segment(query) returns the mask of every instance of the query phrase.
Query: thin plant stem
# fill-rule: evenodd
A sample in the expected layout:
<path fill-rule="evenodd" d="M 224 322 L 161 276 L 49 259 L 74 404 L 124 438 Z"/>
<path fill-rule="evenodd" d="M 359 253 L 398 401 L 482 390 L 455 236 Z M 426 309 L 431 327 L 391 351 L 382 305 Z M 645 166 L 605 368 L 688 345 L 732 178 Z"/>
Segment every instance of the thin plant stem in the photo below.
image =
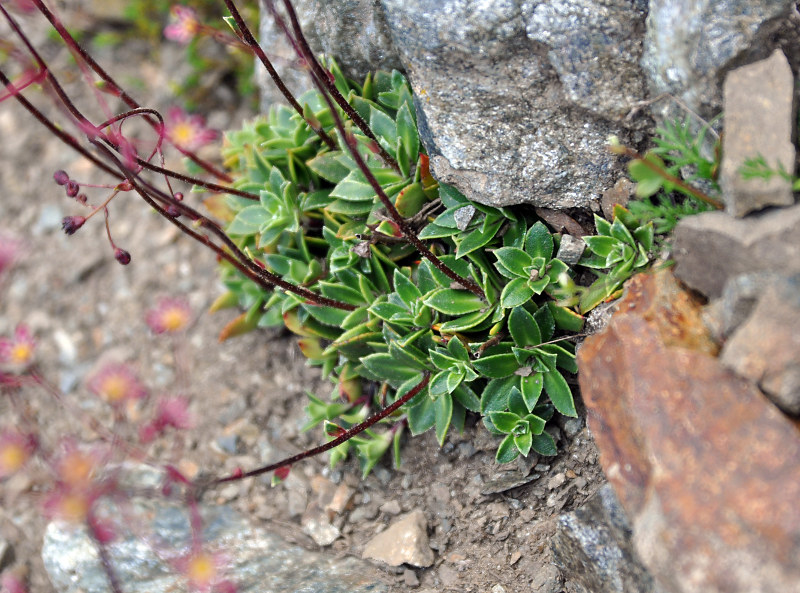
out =
<path fill-rule="evenodd" d="M 111 91 L 119 96 L 121 100 L 134 110 L 141 107 L 139 103 L 132 98 L 91 56 L 77 41 L 41 0 L 33 0 L 36 7 L 52 25 L 67 46 L 76 54 L 109 86 Z M 188 151 L 176 145 L 178 150 L 205 170 L 219 179 L 229 183 L 233 181 L 231 177 L 199 157 L 193 151 Z M 155 128 L 158 122 L 148 119 L 148 123 Z"/>
<path fill-rule="evenodd" d="M 336 150 L 336 142 L 320 126 L 314 125 L 306 119 L 303 109 L 292 94 L 288 89 L 248 27 L 232 0 L 225 0 L 226 5 L 242 35 L 242 39 L 252 50 L 259 59 L 269 74 L 275 84 L 294 110 L 304 119 L 309 126 L 331 150 Z"/>
<path fill-rule="evenodd" d="M 316 76 L 325 86 L 331 96 L 342 109 L 346 115 L 364 134 L 376 143 L 381 159 L 399 174 L 400 168 L 397 162 L 380 144 L 377 138 L 367 123 L 348 102 L 338 89 L 326 70 L 323 69 L 310 47 L 299 23 L 296 12 L 289 0 L 282 0 L 294 32 L 292 43 L 312 69 Z M 276 21 L 284 30 L 285 35 L 291 39 L 289 32 L 277 14 L 273 0 L 266 0 L 267 5 L 273 15 L 278 17 Z"/>
<path fill-rule="evenodd" d="M 422 379 L 414 388 L 391 404 L 385 407 L 372 416 L 341 434 L 340 436 L 320 446 L 305 451 L 272 464 L 243 473 L 232 475 L 212 481 L 210 485 L 214 486 L 229 482 L 236 481 L 264 474 L 286 466 L 290 466 L 300 461 L 327 451 L 343 443 L 372 426 L 398 409 L 417 395 L 427 386 L 430 376 L 430 371 L 424 371 Z"/>

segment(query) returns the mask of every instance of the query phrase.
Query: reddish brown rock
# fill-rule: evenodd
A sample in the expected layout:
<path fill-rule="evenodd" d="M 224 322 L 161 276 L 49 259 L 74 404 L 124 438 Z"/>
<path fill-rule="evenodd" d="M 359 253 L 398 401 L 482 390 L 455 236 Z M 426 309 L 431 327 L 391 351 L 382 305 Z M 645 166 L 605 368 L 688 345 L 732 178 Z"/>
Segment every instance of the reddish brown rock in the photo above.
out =
<path fill-rule="evenodd" d="M 604 469 L 632 523 L 637 551 L 647 568 L 672 593 L 758 593 L 795 591 L 800 581 L 800 433 L 755 387 L 721 366 L 703 333 L 696 306 L 677 287 L 667 272 L 654 275 L 642 275 L 632 280 L 617 312 L 604 332 L 587 339 L 579 353 L 580 383 Z"/>

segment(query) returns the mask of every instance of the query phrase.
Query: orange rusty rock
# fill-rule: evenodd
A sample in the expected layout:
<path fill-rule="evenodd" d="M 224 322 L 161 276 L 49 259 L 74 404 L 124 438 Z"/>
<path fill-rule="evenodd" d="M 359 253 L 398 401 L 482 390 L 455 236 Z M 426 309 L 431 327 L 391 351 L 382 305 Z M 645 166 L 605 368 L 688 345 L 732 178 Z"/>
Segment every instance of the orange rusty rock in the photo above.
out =
<path fill-rule="evenodd" d="M 586 340 L 579 353 L 580 384 L 603 467 L 633 525 L 637 551 L 653 575 L 672 593 L 749 593 L 799 590 L 800 574 L 800 436 L 795 426 L 773 407 L 758 390 L 723 367 L 711 354 L 715 350 L 689 297 L 663 272 L 635 278 L 605 331 Z"/>

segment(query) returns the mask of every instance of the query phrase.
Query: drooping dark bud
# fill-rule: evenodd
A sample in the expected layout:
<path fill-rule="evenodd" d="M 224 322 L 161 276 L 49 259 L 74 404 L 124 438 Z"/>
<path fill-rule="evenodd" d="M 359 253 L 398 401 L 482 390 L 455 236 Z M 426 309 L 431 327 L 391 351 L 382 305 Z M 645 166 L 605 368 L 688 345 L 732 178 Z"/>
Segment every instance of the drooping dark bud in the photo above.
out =
<path fill-rule="evenodd" d="M 73 198 L 77 196 L 80 190 L 80 185 L 76 182 L 72 180 L 68 180 L 66 183 L 66 192 L 67 196 Z"/>
<path fill-rule="evenodd" d="M 64 185 L 70 181 L 69 176 L 65 171 L 61 170 L 57 170 L 53 175 L 55 182 L 59 185 Z"/>
<path fill-rule="evenodd" d="M 165 213 L 169 216 L 173 218 L 178 218 L 181 214 L 181 212 L 177 206 L 173 205 L 168 205 L 165 209 Z"/>
<path fill-rule="evenodd" d="M 63 219 L 62 224 L 62 228 L 67 235 L 72 235 L 78 230 L 82 227 L 86 220 L 86 218 L 82 216 L 68 216 Z"/>
<path fill-rule="evenodd" d="M 115 248 L 114 254 L 115 258 L 120 264 L 125 265 L 129 264 L 131 260 L 131 256 L 129 252 L 120 248 Z"/>
<path fill-rule="evenodd" d="M 117 187 L 120 191 L 131 191 L 133 188 L 133 184 L 128 180 L 124 180 L 124 181 L 120 183 Z"/>
<path fill-rule="evenodd" d="M 181 192 L 175 192 L 173 196 L 175 200 L 180 201 L 182 201 L 184 198 L 184 194 Z"/>
<path fill-rule="evenodd" d="M 75 199 L 80 203 L 85 205 L 88 201 L 88 197 L 85 193 L 81 193 L 77 195 Z"/>

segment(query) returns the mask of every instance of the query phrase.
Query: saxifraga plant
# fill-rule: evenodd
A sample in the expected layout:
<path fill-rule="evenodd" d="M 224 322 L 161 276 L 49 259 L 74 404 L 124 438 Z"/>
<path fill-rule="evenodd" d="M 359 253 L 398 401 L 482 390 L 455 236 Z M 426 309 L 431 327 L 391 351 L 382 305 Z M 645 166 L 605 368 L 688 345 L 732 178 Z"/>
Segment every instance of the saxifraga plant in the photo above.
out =
<path fill-rule="evenodd" d="M 345 79 L 333 61 L 321 65 L 306 44 L 290 2 L 284 0 L 285 20 L 270 1 L 266 4 L 307 68 L 316 89 L 297 100 L 288 92 L 231 0 L 227 19 L 242 46 L 249 47 L 273 77 L 295 112 L 279 107 L 266 118 L 230 135 L 224 157 L 236 176 L 232 187 L 177 173 L 152 162 L 168 141 L 160 113 L 142 107 L 86 52 L 40 0 L 32 0 L 79 60 L 100 79 L 102 91 L 122 100 L 131 109 L 95 125 L 74 104 L 44 60 L 3 6 L 0 10 L 35 62 L 23 80 L 48 84 L 91 149 L 49 119 L 22 95 L 23 86 L 0 74 L 9 96 L 15 98 L 48 130 L 116 179 L 109 199 L 86 215 L 65 218 L 64 230 L 75 233 L 93 214 L 104 213 L 108 224 L 108 203 L 120 192 L 135 192 L 180 230 L 218 254 L 230 292 L 221 302 L 244 305 L 248 311 L 225 330 L 228 336 L 256 327 L 282 324 L 301 336 L 301 350 L 335 382 L 332 400 L 311 398 L 311 425 L 324 422 L 330 443 L 278 463 L 223 478 L 215 483 L 283 469 L 302 458 L 341 445 L 334 453 L 333 461 L 355 448 L 366 474 L 393 442 L 397 453 L 401 431 L 407 425 L 414 435 L 433 429 L 441 444 L 451 428 L 462 428 L 467 411 L 480 412 L 488 429 L 503 437 L 496 459 L 504 463 L 531 450 L 554 455 L 556 446 L 543 427 L 555 412 L 576 415 L 572 393 L 564 374 L 576 371 L 570 335 L 582 329 L 582 313 L 617 289 L 622 280 L 642 265 L 651 243 L 647 229 L 631 233 L 626 224 L 608 224 L 619 245 L 589 247 L 619 271 L 594 302 L 570 309 L 556 300 L 572 271 L 554 256 L 560 238 L 528 213 L 473 204 L 456 190 L 431 178 L 418 134 L 410 89 L 400 73 L 378 73 L 359 84 Z M 229 196 L 207 202 L 211 212 L 232 215 L 226 229 L 188 204 L 169 180 L 193 184 L 195 188 Z M 144 158 L 122 133 L 120 124 L 130 117 L 142 117 L 157 133 L 156 147 Z M 182 150 L 194 163 L 191 168 L 228 183 L 232 177 Z M 81 185 L 60 172 L 57 180 L 73 196 Z M 108 235 L 119 263 L 130 262 L 130 254 L 113 243 Z M 160 189 L 146 173 L 163 176 L 167 189 Z M 390 424 L 385 431 L 372 430 L 378 422 Z"/>

